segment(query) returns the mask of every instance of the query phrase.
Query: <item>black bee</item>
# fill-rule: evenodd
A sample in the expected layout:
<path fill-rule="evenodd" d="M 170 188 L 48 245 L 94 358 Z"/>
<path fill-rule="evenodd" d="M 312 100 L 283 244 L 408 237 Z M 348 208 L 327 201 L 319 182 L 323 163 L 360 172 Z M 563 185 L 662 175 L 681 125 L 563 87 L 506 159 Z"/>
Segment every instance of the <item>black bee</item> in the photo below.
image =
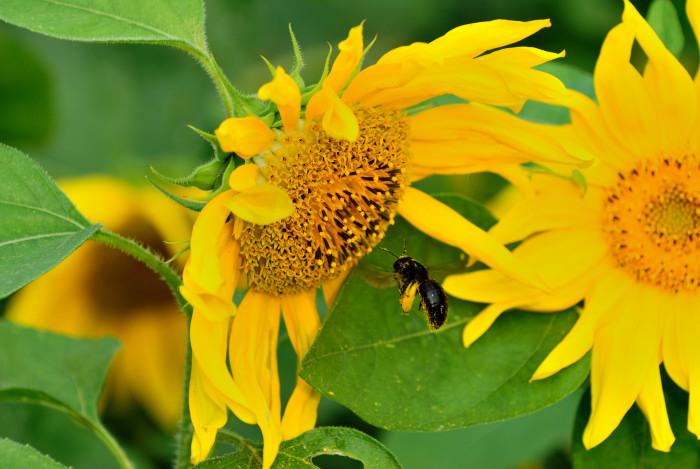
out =
<path fill-rule="evenodd" d="M 426 320 L 431 331 L 439 329 L 446 321 L 448 309 L 447 297 L 441 285 L 429 276 L 428 269 L 422 264 L 404 253 L 400 257 L 383 248 L 379 248 L 397 257 L 393 265 L 394 276 L 399 286 L 399 299 L 403 314 L 408 314 L 412 306 L 417 292 L 421 299 L 420 308 L 425 314 Z"/>

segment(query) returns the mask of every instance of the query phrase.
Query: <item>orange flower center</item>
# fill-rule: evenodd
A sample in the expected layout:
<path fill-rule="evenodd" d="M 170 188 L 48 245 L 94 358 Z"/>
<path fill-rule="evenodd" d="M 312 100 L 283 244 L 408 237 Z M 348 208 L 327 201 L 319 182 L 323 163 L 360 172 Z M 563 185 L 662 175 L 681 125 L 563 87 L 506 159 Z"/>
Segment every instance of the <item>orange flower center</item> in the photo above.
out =
<path fill-rule="evenodd" d="M 242 264 L 251 288 L 273 295 L 292 294 L 317 287 L 324 281 L 334 278 L 351 267 L 380 241 L 394 218 L 397 204 L 403 195 L 406 184 L 408 125 L 403 113 L 369 108 L 354 111 L 359 123 L 359 137 L 353 142 L 335 140 L 326 134 L 318 122 L 304 122 L 303 129 L 290 133 L 280 133 L 269 151 L 253 158 L 268 181 L 286 190 L 295 206 L 295 211 L 290 217 L 269 225 L 258 225 L 242 221 L 240 236 Z"/>
<path fill-rule="evenodd" d="M 682 155 L 645 161 L 629 172 L 619 172 L 617 183 L 610 189 L 605 207 L 605 228 L 611 247 L 611 253 L 618 266 L 632 275 L 638 280 L 672 292 L 697 290 L 700 283 L 700 160 L 693 154 Z"/>

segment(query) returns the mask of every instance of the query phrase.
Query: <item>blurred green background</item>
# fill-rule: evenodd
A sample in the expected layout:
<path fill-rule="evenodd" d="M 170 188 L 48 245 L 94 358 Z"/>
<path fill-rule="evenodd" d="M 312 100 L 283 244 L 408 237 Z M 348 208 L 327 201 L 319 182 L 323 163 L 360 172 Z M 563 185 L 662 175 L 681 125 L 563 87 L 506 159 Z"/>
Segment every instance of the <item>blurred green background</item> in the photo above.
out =
<path fill-rule="evenodd" d="M 184 125 L 189 124 L 210 132 L 226 117 L 211 81 L 197 63 L 178 50 L 160 46 L 87 44 L 56 40 L 0 23 L 0 141 L 26 152 L 56 178 L 100 172 L 135 181 L 142 180 L 150 163 L 170 176 L 186 175 L 194 166 L 211 158 L 211 148 Z M 245 92 L 255 93 L 260 85 L 269 80 L 269 73 L 259 54 L 287 68 L 293 63 L 287 25 L 292 24 L 307 65 L 303 74 L 309 84 L 319 77 L 330 41 L 335 50 L 350 28 L 365 20 L 365 40 L 379 36 L 367 58 L 368 64 L 391 48 L 417 41 L 429 41 L 462 24 L 499 18 L 518 20 L 550 18 L 554 25 L 522 43 L 553 51 L 567 50 L 565 62 L 591 72 L 605 33 L 620 20 L 622 0 L 495 0 L 491 1 L 379 0 L 206 0 L 207 36 L 212 52 L 233 83 Z M 370 427 L 337 405 L 324 400 L 318 423 L 326 425 L 355 425 L 383 441 L 395 453 L 406 469 L 479 467 L 502 468 L 570 467 L 567 446 L 580 393 L 533 415 L 505 422 L 438 434 L 387 433 Z M 111 459 L 98 440 L 59 414 L 30 406 L 4 403 L 0 405 L 0 435 L 31 444 L 76 468 L 110 467 Z M 173 442 L 139 414 L 126 424 L 118 417 L 111 422 L 118 435 L 130 439 L 136 460 L 145 468 L 167 467 Z M 696 43 L 684 19 L 686 41 L 682 59 L 692 71 L 697 63 Z M 281 346 L 280 366 L 294 370 L 291 346 Z M 362 467 L 357 463 L 325 457 L 324 467 Z M 633 2 L 644 15 L 650 1 Z M 489 193 L 488 188 L 471 187 L 474 193 Z M 680 13 L 685 9 L 683 1 L 674 1 Z M 285 379 L 290 388 L 294 378 L 291 372 Z M 253 430 L 236 426 L 236 431 L 247 432 Z"/>

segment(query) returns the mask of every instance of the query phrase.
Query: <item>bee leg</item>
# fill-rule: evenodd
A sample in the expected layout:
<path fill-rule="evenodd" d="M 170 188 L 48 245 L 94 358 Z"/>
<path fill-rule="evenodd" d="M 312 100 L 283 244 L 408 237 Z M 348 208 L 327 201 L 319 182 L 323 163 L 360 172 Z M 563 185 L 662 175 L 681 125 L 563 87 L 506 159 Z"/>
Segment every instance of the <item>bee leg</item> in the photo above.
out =
<path fill-rule="evenodd" d="M 400 290 L 400 294 L 399 298 L 402 309 L 402 313 L 408 315 L 412 307 L 418 288 L 418 282 L 409 282 L 404 284 Z"/>

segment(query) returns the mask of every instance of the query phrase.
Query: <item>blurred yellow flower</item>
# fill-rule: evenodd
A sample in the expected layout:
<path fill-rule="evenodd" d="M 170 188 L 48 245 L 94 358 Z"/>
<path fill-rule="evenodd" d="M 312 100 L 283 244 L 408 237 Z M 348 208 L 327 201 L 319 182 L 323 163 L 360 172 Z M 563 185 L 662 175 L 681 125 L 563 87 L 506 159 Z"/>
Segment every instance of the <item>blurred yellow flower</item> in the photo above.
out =
<path fill-rule="evenodd" d="M 668 452 L 674 441 L 665 406 L 659 367 L 661 361 L 674 382 L 690 393 L 688 429 L 700 438 L 700 320 L 697 313 L 700 303 L 700 137 L 698 114 L 700 75 L 692 79 L 629 1 L 625 1 L 622 22 L 607 34 L 595 69 L 594 80 L 598 103 L 574 91 L 560 103 L 570 108 L 574 133 L 563 143 L 595 157 L 598 163 L 583 170 L 588 188 L 546 174 L 532 177 L 535 195 L 514 208 L 489 232 L 503 243 L 524 240 L 513 254 L 534 267 L 551 290 L 548 294 L 513 281 L 494 269 L 449 277 L 443 286 L 451 294 L 467 300 L 492 303 L 468 324 L 463 335 L 465 347 L 477 340 L 504 310 L 515 308 L 546 312 L 557 311 L 585 301 L 578 322 L 535 372 L 533 379 L 544 379 L 580 359 L 592 348 L 591 388 L 593 409 L 582 439 L 587 449 L 598 445 L 612 433 L 635 401 L 645 414 L 651 428 L 653 448 Z M 635 39 L 649 59 L 642 75 L 630 62 L 630 53 Z M 689 0 L 686 12 L 697 36 L 700 32 L 700 0 Z"/>
<path fill-rule="evenodd" d="M 175 430 L 181 406 L 181 383 L 183 377 L 185 322 L 166 284 L 146 266 L 116 249 L 89 241 L 54 269 L 25 287 L 11 298 L 6 313 L 9 319 L 22 324 L 67 335 L 82 337 L 115 336 L 123 346 L 117 354 L 108 374 L 102 403 L 119 408 L 137 403 L 165 430 Z M 170 258 L 181 246 L 164 244 L 164 240 L 181 241 L 189 238 L 192 221 L 190 213 L 148 187 L 136 187 L 111 178 L 95 176 L 62 181 L 59 185 L 83 214 L 91 220 L 104 223 L 107 229 L 136 240 L 164 258 Z"/>
<path fill-rule="evenodd" d="M 307 352 L 320 326 L 316 305 L 316 289 L 322 287 L 329 306 L 349 270 L 380 241 L 397 213 L 436 239 L 459 248 L 490 265 L 499 267 L 520 281 L 538 284 L 537 278 L 505 248 L 447 206 L 409 185 L 413 181 L 434 174 L 456 174 L 490 170 L 509 175 L 517 164 L 533 160 L 569 164 L 578 162 L 554 141 L 554 135 L 492 106 L 503 106 L 518 111 L 529 97 L 547 101 L 566 92 L 556 78 L 531 68 L 561 55 L 521 46 L 484 53 L 525 38 L 549 24 L 547 20 L 527 22 L 497 21 L 461 26 L 429 44 L 419 43 L 389 51 L 375 65 L 359 70 L 364 50 L 361 25 L 351 30 L 326 78 L 310 92 L 279 67 L 272 81 L 261 88 L 257 97 L 273 101 L 279 113 L 278 126 L 273 128 L 274 139 L 265 147 L 251 152 L 249 142 L 265 143 L 271 129 L 251 121 L 252 117 L 226 119 L 216 131 L 221 147 L 248 160 L 231 174 L 230 189 L 210 201 L 197 218 L 191 238 L 191 257 L 184 273 L 183 295 L 195 307 L 190 334 L 194 359 L 190 392 L 190 408 L 195 431 L 191 460 L 196 463 L 207 457 L 229 408 L 244 422 L 259 424 L 264 438 L 263 469 L 271 467 L 281 442 L 314 427 L 319 395 L 299 378 L 282 417 L 276 354 L 280 310 L 299 361 Z M 438 107 L 408 109 L 433 97 L 451 93 L 471 102 Z M 250 287 L 238 308 L 230 300 L 241 275 Z M 259 135 L 241 140 L 234 136 L 255 133 L 256 126 L 261 129 Z"/>

